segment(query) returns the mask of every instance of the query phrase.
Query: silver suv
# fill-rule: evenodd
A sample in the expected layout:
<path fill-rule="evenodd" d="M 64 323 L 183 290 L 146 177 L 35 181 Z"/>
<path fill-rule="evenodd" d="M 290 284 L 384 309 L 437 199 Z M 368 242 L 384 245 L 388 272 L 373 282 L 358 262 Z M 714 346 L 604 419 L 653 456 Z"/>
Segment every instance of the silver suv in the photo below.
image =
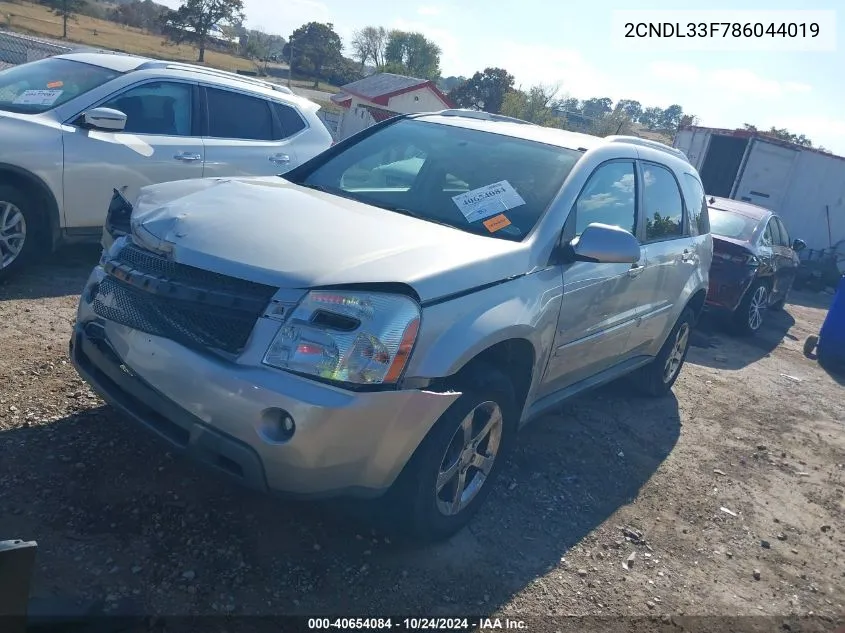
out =
<path fill-rule="evenodd" d="M 332 137 L 317 115 L 319 105 L 291 93 L 288 89 L 256 79 L 197 66 L 107 53 L 72 53 L 24 64 L 0 72 L 0 277 L 61 242 L 100 240 L 107 207 L 115 189 L 134 199 L 142 186 L 175 180 L 219 176 L 272 176 L 301 164 L 332 145 Z"/>
<path fill-rule="evenodd" d="M 656 396 L 669 392 L 687 355 L 691 328 L 704 305 L 713 246 L 707 228 L 707 207 L 699 176 L 680 152 L 653 142 L 623 137 L 599 138 L 458 111 L 393 118 L 344 141 L 281 178 L 207 179 L 147 187 L 133 206 L 129 234 L 117 238 L 92 273 L 80 301 L 70 352 L 80 374 L 108 401 L 176 446 L 257 489 L 311 496 L 354 495 L 385 498 L 406 529 L 421 539 L 444 538 L 462 527 L 482 503 L 519 427 L 567 397 L 628 374 L 644 393 Z"/>

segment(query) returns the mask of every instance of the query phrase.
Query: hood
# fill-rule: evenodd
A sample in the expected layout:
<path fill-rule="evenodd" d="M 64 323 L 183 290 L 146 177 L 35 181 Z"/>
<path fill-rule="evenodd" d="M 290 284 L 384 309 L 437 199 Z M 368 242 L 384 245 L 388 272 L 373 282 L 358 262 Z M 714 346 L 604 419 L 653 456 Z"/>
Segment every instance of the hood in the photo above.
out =
<path fill-rule="evenodd" d="M 131 219 L 133 239 L 148 248 L 169 253 L 174 261 L 246 280 L 285 288 L 308 288 L 331 285 L 366 283 L 402 283 L 410 285 L 424 301 L 528 272 L 528 250 L 524 244 L 472 234 L 322 192 L 301 187 L 278 177 L 265 178 L 188 180 L 154 185 L 142 190 Z"/>

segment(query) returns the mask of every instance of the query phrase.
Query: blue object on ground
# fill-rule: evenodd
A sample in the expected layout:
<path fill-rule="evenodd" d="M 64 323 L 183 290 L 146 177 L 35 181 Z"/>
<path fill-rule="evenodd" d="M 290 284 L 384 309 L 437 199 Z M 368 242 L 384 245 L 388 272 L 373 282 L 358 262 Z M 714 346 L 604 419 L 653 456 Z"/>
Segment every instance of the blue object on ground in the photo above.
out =
<path fill-rule="evenodd" d="M 819 361 L 840 364 L 845 363 L 845 275 L 840 281 L 831 306 L 820 331 L 817 349 Z"/>

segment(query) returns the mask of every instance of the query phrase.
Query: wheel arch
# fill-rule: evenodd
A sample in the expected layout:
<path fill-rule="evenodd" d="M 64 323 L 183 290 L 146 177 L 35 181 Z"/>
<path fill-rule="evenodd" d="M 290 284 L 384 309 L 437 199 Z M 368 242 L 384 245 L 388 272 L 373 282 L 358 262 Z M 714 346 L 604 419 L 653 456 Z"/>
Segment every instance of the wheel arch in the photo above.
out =
<path fill-rule="evenodd" d="M 42 219 L 35 236 L 52 250 L 56 247 L 60 240 L 61 235 L 59 206 L 55 196 L 46 182 L 40 177 L 32 172 L 16 166 L 5 163 L 0 163 L 0 185 L 4 184 L 17 188 L 34 197 L 38 202 L 36 209 Z"/>

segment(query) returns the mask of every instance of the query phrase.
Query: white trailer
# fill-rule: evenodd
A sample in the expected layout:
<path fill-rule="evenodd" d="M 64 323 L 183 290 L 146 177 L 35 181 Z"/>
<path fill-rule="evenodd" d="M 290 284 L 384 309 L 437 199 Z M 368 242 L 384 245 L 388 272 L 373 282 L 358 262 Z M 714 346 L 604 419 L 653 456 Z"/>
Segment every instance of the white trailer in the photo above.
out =
<path fill-rule="evenodd" d="M 753 203 L 771 209 L 783 218 L 792 237 L 803 239 L 812 250 L 835 249 L 845 253 L 845 158 L 744 130 L 706 128 L 694 126 L 682 128 L 675 137 L 674 146 L 684 152 L 700 173 L 707 195 L 726 197 Z"/>

